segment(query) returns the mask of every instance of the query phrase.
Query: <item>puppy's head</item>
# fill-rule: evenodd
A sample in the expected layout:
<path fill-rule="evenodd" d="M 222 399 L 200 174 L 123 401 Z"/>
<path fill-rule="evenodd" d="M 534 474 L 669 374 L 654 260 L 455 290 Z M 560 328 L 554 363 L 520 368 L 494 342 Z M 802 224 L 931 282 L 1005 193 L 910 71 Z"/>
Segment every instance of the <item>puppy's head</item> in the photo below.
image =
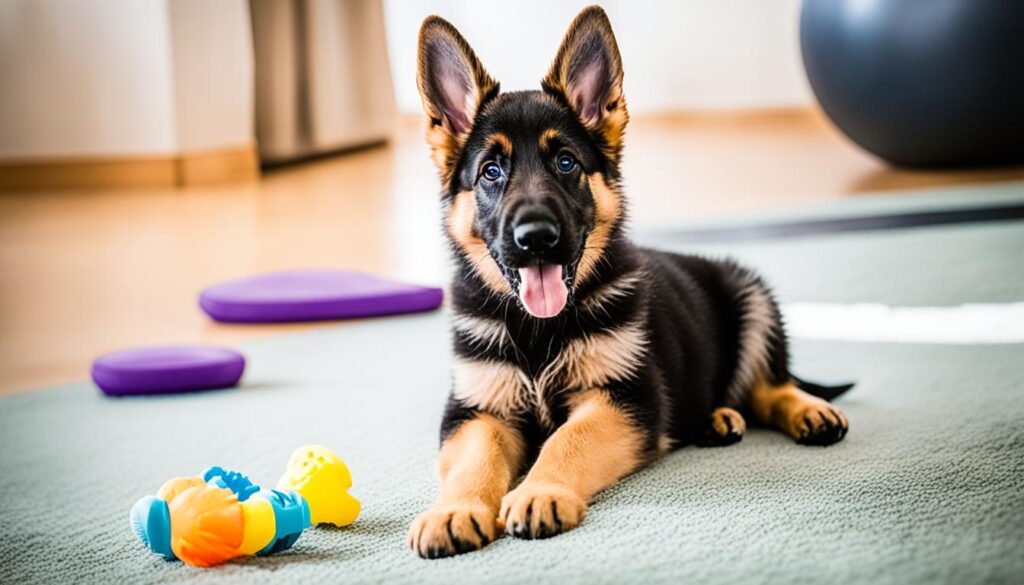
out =
<path fill-rule="evenodd" d="M 593 275 L 607 245 L 623 220 L 623 203 L 617 187 L 622 139 L 628 116 L 622 93 L 622 71 L 619 53 L 607 16 L 599 7 L 582 10 L 571 25 L 539 91 L 500 93 L 498 83 L 489 76 L 468 44 L 453 26 L 439 17 L 428 17 L 420 30 L 418 84 L 428 121 L 427 138 L 444 187 L 447 231 L 458 253 L 462 254 L 488 287 L 499 293 L 517 295 L 526 311 L 537 318 L 553 317 L 562 312 L 573 289 Z"/>

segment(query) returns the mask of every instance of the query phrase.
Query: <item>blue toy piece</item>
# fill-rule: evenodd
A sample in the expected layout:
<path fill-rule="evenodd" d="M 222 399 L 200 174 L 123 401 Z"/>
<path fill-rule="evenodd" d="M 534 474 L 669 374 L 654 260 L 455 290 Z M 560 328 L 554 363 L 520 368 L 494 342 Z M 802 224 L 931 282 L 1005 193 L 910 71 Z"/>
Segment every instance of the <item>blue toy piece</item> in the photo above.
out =
<path fill-rule="evenodd" d="M 265 498 L 273 506 L 276 523 L 276 530 L 273 541 L 258 553 L 262 555 L 280 552 L 289 548 L 294 544 L 305 529 L 311 526 L 311 517 L 309 505 L 301 495 L 293 491 L 267 490 L 259 490 L 258 496 Z"/>
<path fill-rule="evenodd" d="M 235 493 L 239 502 L 246 501 L 250 496 L 259 492 L 261 488 L 251 482 L 248 477 L 239 472 L 231 470 L 226 470 L 219 466 L 212 466 L 203 472 L 201 476 L 205 482 L 227 489 Z"/>
<path fill-rule="evenodd" d="M 172 560 L 177 558 L 171 547 L 170 517 L 167 502 L 154 496 L 145 496 L 133 506 L 130 516 L 130 523 L 137 535 L 149 549 L 167 559 Z"/>

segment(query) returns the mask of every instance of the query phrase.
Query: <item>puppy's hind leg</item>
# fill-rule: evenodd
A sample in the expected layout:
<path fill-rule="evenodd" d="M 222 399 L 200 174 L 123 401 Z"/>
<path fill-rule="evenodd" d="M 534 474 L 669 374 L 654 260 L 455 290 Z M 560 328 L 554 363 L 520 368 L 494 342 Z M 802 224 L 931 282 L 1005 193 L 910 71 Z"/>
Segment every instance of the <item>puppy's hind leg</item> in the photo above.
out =
<path fill-rule="evenodd" d="M 828 446 L 841 440 L 848 431 L 848 421 L 841 411 L 821 398 L 812 395 L 801 389 L 793 379 L 778 386 L 761 379 L 754 387 L 748 396 L 750 409 L 760 423 L 776 428 L 795 439 L 797 443 L 809 445 Z"/>
<path fill-rule="evenodd" d="M 716 447 L 734 444 L 742 440 L 746 427 L 745 421 L 742 415 L 733 408 L 721 407 L 713 411 L 709 418 L 707 427 L 702 437 L 698 440 L 697 445 L 703 447 Z"/>
<path fill-rule="evenodd" d="M 826 446 L 837 442 L 845 436 L 849 425 L 842 412 L 827 402 L 848 389 L 850 385 L 827 387 L 800 381 L 789 373 L 789 349 L 779 309 L 769 290 L 760 278 L 745 269 L 732 265 L 724 277 L 736 290 L 735 302 L 739 315 L 739 344 L 737 354 L 738 369 L 727 392 L 728 402 L 734 406 L 746 405 L 759 423 L 778 429 L 802 444 Z"/>

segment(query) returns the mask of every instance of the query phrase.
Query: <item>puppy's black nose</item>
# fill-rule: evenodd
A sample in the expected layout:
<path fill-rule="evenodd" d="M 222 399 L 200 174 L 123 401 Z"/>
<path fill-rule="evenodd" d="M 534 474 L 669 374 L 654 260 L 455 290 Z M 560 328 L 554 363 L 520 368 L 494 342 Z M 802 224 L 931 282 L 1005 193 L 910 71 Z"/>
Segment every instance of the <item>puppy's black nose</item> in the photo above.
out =
<path fill-rule="evenodd" d="M 559 239 L 559 228 L 554 222 L 544 219 L 539 219 L 522 223 L 514 227 L 513 234 L 515 243 L 521 250 L 534 253 L 546 251 L 554 247 Z"/>

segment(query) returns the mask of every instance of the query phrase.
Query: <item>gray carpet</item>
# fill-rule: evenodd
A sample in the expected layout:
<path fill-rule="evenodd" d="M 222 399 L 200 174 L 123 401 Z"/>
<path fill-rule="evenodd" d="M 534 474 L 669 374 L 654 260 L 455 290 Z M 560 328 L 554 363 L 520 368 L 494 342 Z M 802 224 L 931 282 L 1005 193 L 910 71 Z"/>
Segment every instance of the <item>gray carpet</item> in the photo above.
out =
<path fill-rule="evenodd" d="M 794 341 L 796 372 L 823 381 L 858 380 L 858 386 L 839 402 L 852 422 L 847 440 L 829 449 L 801 447 L 776 434 L 753 429 L 741 444 L 721 449 L 684 448 L 599 496 L 581 528 L 539 543 L 504 538 L 481 552 L 438 561 L 422 561 L 404 548 L 405 528 L 435 497 L 436 431 L 448 385 L 447 315 L 438 313 L 334 327 L 245 345 L 250 367 L 240 389 L 179 397 L 109 400 L 86 382 L 0 401 L 0 582 L 264 582 L 295 581 L 449 583 L 489 581 L 519 583 L 726 582 L 959 583 L 992 582 L 1021 583 L 1024 576 L 1024 345 L 955 346 Z M 877 233 L 861 233 L 703 248 L 708 254 L 733 254 L 762 269 L 786 301 L 877 302 L 913 305 L 1024 301 L 1024 221 Z M 349 464 L 365 513 L 348 529 L 312 529 L 285 555 L 241 560 L 208 571 L 164 561 L 144 550 L 129 528 L 126 514 L 134 501 L 176 475 L 194 474 L 212 463 L 233 466 L 268 484 L 276 481 L 291 450 L 309 441 L 332 445 Z"/>

